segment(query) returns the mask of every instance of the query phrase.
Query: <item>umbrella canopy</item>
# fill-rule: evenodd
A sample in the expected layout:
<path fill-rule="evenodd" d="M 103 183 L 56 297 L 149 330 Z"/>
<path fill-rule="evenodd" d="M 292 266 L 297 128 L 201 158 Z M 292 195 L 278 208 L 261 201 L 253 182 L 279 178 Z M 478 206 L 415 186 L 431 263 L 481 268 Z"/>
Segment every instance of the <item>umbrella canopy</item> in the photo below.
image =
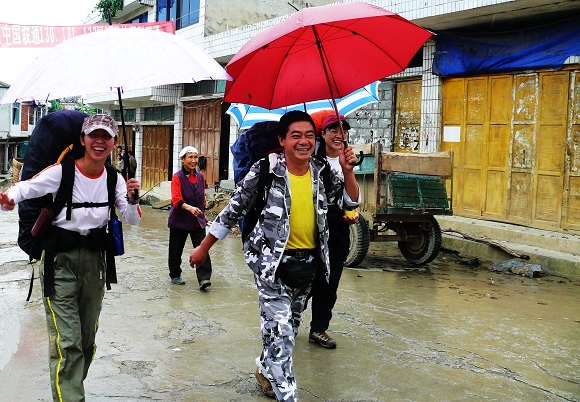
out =
<path fill-rule="evenodd" d="M 232 79 L 219 64 L 205 52 L 194 45 L 175 35 L 159 31 L 140 29 L 122 29 L 114 27 L 109 27 L 103 30 L 78 36 L 61 43 L 40 56 L 24 70 L 2 97 L 0 104 L 25 101 L 43 101 L 70 96 L 107 92 L 116 89 L 129 90 L 176 83 L 189 83 L 205 80 L 227 80 Z"/>
<path fill-rule="evenodd" d="M 248 129 L 258 122 L 265 121 L 278 121 L 287 111 L 296 110 L 303 110 L 311 114 L 324 110 L 333 109 L 332 100 L 328 99 L 313 101 L 270 110 L 261 107 L 238 103 L 231 104 L 226 112 L 236 120 L 240 129 Z M 378 96 L 378 80 L 357 90 L 342 98 L 336 100 L 339 113 L 346 116 L 364 106 L 379 101 Z"/>
<path fill-rule="evenodd" d="M 245 103 L 270 109 L 321 99 L 338 99 L 369 83 L 404 70 L 413 57 L 432 33 L 396 14 L 379 7 L 365 3 L 344 3 L 303 9 L 276 25 L 257 35 L 243 46 L 226 66 L 226 70 L 235 80 L 226 84 L 224 101 Z"/>

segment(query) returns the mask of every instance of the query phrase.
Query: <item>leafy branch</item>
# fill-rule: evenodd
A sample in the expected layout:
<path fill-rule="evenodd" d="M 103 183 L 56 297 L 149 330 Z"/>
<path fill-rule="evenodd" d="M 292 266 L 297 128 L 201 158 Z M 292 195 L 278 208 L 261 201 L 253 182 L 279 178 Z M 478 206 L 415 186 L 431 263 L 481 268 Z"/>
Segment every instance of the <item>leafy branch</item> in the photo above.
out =
<path fill-rule="evenodd" d="M 104 21 L 108 21 L 108 11 L 110 11 L 111 18 L 115 17 L 116 12 L 123 9 L 123 0 L 100 0 L 94 8 L 99 11 Z"/>

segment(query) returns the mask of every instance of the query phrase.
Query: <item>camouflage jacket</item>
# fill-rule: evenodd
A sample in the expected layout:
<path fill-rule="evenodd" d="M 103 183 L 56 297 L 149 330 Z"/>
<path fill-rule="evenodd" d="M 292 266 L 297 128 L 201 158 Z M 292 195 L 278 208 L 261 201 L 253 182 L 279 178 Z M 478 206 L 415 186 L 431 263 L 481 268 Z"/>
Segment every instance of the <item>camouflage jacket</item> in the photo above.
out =
<path fill-rule="evenodd" d="M 270 154 L 270 170 L 274 175 L 266 204 L 259 219 L 258 223 L 248 237 L 243 246 L 246 263 L 260 278 L 271 286 L 276 288 L 275 274 L 289 237 L 289 215 L 291 203 L 290 185 L 288 177 L 286 161 L 283 153 L 279 154 Z M 237 223 L 239 218 L 251 207 L 256 194 L 259 176 L 259 163 L 256 162 L 245 177 L 238 185 L 228 204 L 219 214 L 211 226 L 210 233 L 219 239 L 225 238 L 231 228 Z M 329 277 L 328 238 L 328 227 L 326 217 L 328 207 L 324 188 L 320 180 L 320 172 L 324 167 L 323 163 L 311 156 L 310 163 L 313 191 L 313 201 L 316 211 L 319 242 L 318 252 L 320 260 L 325 264 L 327 282 Z M 344 209 L 353 209 L 358 206 L 360 199 L 353 201 L 343 189 L 342 182 L 338 176 L 331 173 L 331 188 L 329 195 L 334 199 L 339 191 L 343 191 L 342 198 L 338 197 L 337 204 Z"/>

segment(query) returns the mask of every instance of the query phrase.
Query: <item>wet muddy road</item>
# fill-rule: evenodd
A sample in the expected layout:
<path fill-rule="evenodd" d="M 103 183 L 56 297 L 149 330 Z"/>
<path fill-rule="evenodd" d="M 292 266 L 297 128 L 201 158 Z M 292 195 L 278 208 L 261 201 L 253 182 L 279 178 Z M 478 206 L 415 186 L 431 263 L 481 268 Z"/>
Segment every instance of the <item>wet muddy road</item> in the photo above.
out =
<path fill-rule="evenodd" d="M 304 313 L 304 325 L 297 339 L 294 359 L 301 401 L 575 401 L 580 400 L 580 283 L 552 277 L 528 278 L 499 274 L 458 264 L 454 255 L 442 253 L 427 269 L 415 269 L 407 265 L 392 244 L 372 244 L 370 253 L 359 269 L 345 269 L 330 330 L 339 347 L 331 351 L 306 342 L 310 311 Z M 167 212 L 145 208 L 143 221 L 138 228 L 124 224 L 126 254 L 117 260 L 119 282 L 105 297 L 97 340 L 98 351 L 85 384 L 88 401 L 266 401 L 253 375 L 261 343 L 257 299 L 251 272 L 243 261 L 239 238 L 232 237 L 216 244 L 212 250 L 214 273 L 209 291 L 199 292 L 194 273 L 186 263 L 189 245 L 184 254 L 185 287 L 170 284 L 166 267 L 168 235 L 166 224 Z M 15 247 L 17 213 L 1 214 L 0 255 L 0 401 L 50 401 L 45 322 L 38 279 L 35 284 L 31 302 L 25 302 L 30 271 Z"/>

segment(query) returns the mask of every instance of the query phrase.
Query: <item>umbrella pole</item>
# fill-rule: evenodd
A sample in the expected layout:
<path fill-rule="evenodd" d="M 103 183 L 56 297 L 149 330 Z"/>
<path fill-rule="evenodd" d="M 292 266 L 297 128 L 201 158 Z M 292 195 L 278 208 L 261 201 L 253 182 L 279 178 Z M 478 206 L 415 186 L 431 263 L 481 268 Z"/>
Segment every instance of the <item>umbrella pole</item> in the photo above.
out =
<path fill-rule="evenodd" d="M 340 117 L 338 109 L 335 98 L 336 98 L 331 84 L 330 75 L 327 66 L 323 52 L 320 38 L 318 34 L 315 26 L 312 26 L 313 33 L 316 39 L 316 43 L 320 57 L 326 79 L 330 94 L 331 94 L 332 105 L 337 117 L 337 121 L 340 121 Z M 342 125 L 339 125 L 341 131 L 342 133 Z"/>
<path fill-rule="evenodd" d="M 125 153 L 127 157 L 127 160 L 129 160 L 129 155 L 128 142 L 126 132 L 126 128 L 124 118 L 124 112 L 122 102 L 121 90 L 120 87 L 117 87 L 118 97 L 120 109 L 121 122 L 122 126 L 122 130 L 124 143 Z M 137 201 L 139 199 L 139 195 L 138 190 L 135 189 L 133 196 L 134 201 Z M 129 167 L 126 167 L 125 170 L 127 174 L 126 180 L 134 177 L 129 177 L 129 173 L 130 171 Z"/>
<path fill-rule="evenodd" d="M 122 130 L 124 143 L 125 152 L 128 158 L 129 155 L 128 151 L 128 143 L 126 134 L 126 130 L 124 118 L 124 114 L 122 102 L 121 92 L 120 87 L 117 87 L 118 97 L 120 109 L 120 113 L 122 126 Z"/>
<path fill-rule="evenodd" d="M 339 129 L 344 139 L 343 143 L 345 148 L 348 146 L 348 139 L 345 137 L 336 101 L 336 97 L 333 90 L 331 83 L 330 76 L 325 59 L 322 47 L 320 38 L 318 34 L 315 26 L 312 26 L 313 33 L 316 39 L 316 43 L 322 64 L 326 79 L 330 94 L 331 94 L 332 105 L 338 121 L 339 123 Z M 360 155 L 360 159 L 351 165 L 357 166 L 361 164 L 364 158 L 363 152 L 361 150 Z"/>

